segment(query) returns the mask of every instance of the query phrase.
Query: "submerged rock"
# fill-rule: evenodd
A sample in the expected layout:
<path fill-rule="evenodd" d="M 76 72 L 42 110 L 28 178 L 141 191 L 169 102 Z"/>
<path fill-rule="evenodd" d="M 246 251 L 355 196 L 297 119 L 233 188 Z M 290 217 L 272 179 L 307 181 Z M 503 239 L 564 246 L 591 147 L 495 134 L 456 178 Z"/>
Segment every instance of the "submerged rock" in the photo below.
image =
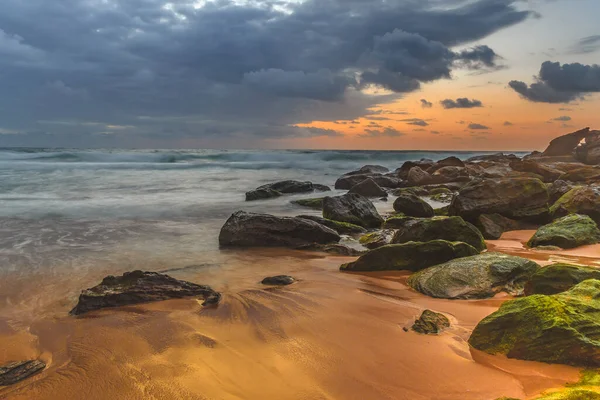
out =
<path fill-rule="evenodd" d="M 475 328 L 469 340 L 472 347 L 490 354 L 503 354 L 510 358 L 582 366 L 600 366 L 600 280 L 586 280 L 566 292 L 553 295 L 534 295 L 505 302 L 500 309 L 482 320 Z"/>
<path fill-rule="evenodd" d="M 362 236 L 359 240 L 360 244 L 369 249 L 374 249 L 390 244 L 393 235 L 393 231 L 389 230 L 378 231 L 369 233 Z"/>
<path fill-rule="evenodd" d="M 412 242 L 401 244 L 391 244 L 372 250 L 358 258 L 355 262 L 348 263 L 341 266 L 340 269 L 344 271 L 366 271 L 399 270 L 418 271 L 433 265 L 439 264 L 455 258 L 473 255 L 479 253 L 476 249 L 466 243 L 458 242 L 450 242 L 442 240 L 435 240 L 427 242 Z"/>
<path fill-rule="evenodd" d="M 281 192 L 268 188 L 258 189 L 250 191 L 245 194 L 246 201 L 253 201 L 274 198 L 282 196 Z"/>
<path fill-rule="evenodd" d="M 409 192 L 400 193 L 400 194 L 394 202 L 393 206 L 395 211 L 402 213 L 408 216 L 415 217 L 433 217 L 434 213 L 433 208 L 427 203 L 421 199 L 417 196 Z"/>
<path fill-rule="evenodd" d="M 344 195 L 333 197 L 325 197 L 323 203 L 323 217 L 329 219 L 337 221 L 345 222 L 361 226 L 365 228 L 379 228 L 383 222 L 383 218 L 380 216 L 372 202 L 366 197 L 353 193 L 348 193 Z"/>
<path fill-rule="evenodd" d="M 349 190 L 349 193 L 355 193 L 367 197 L 386 197 L 388 196 L 387 192 L 383 189 L 374 181 L 370 178 L 368 178 L 354 186 Z"/>
<path fill-rule="evenodd" d="M 296 193 L 305 193 L 314 191 L 314 186 L 312 182 L 304 181 L 286 180 L 268 184 L 259 187 L 256 189 L 270 189 L 275 190 L 281 193 L 289 194 Z"/>
<path fill-rule="evenodd" d="M 280 286 L 289 285 L 295 282 L 296 280 L 294 277 L 286 275 L 279 275 L 277 276 L 267 277 L 262 280 L 261 283 L 265 285 L 276 285 Z"/>
<path fill-rule="evenodd" d="M 477 228 L 480 230 L 485 239 L 494 240 L 500 239 L 500 238 L 504 232 L 522 229 L 523 225 L 519 222 L 503 216 L 499 214 L 482 214 L 477 218 L 476 223 Z"/>
<path fill-rule="evenodd" d="M 457 259 L 425 269 L 412 275 L 408 281 L 410 287 L 426 295 L 437 298 L 464 299 L 489 298 L 502 291 L 517 295 L 522 293 L 524 285 L 535 272 L 539 269 L 539 265 L 532 261 L 523 258 L 492 252 Z"/>
<path fill-rule="evenodd" d="M 322 210 L 324 197 L 320 197 L 318 198 L 300 199 L 291 201 L 292 204 L 295 204 L 300 206 L 314 209 L 318 210 Z"/>
<path fill-rule="evenodd" d="M 593 219 L 597 224 L 600 224 L 600 190 L 590 187 L 575 187 L 564 195 L 551 206 L 550 213 L 553 218 L 558 218 L 571 214 L 575 214 L 587 215 Z"/>
<path fill-rule="evenodd" d="M 249 213 L 242 211 L 237 211 L 229 218 L 221 229 L 219 236 L 219 245 L 224 246 L 251 247 L 290 247 L 295 248 L 307 244 L 318 243 L 322 244 L 337 243 L 340 239 L 339 234 L 328 227 L 307 219 L 294 217 L 278 217 L 266 214 Z"/>
<path fill-rule="evenodd" d="M 42 371 L 47 366 L 44 362 L 37 360 L 28 360 L 24 361 L 10 362 L 0 366 L 0 386 L 6 386 L 14 384 L 34 375 Z"/>
<path fill-rule="evenodd" d="M 450 327 L 450 322 L 448 318 L 444 315 L 430 310 L 424 310 L 420 317 L 415 322 L 412 327 L 413 331 L 423 334 L 438 334 L 445 329 Z"/>
<path fill-rule="evenodd" d="M 558 219 L 547 225 L 540 227 L 531 239 L 527 243 L 529 247 L 548 246 L 556 246 L 565 249 L 569 249 L 591 244 L 595 244 L 600 242 L 600 231 L 595 223 L 590 217 L 577 214 L 572 214 Z"/>
<path fill-rule="evenodd" d="M 463 242 L 472 246 L 477 250 L 482 251 L 486 249 L 486 245 L 483 236 L 476 227 L 471 224 L 466 222 L 460 217 L 447 217 L 441 216 L 428 219 L 418 218 L 406 219 L 403 226 L 399 227 L 392 240 L 394 244 L 404 243 L 412 241 L 425 242 L 438 239 L 454 242 Z"/>
<path fill-rule="evenodd" d="M 340 234 L 344 234 L 349 235 L 362 233 L 366 232 L 366 229 L 360 226 L 353 224 L 345 222 L 336 221 L 317 216 L 305 215 L 301 215 L 296 218 L 307 219 L 318 223 L 332 229 Z"/>
<path fill-rule="evenodd" d="M 182 281 L 160 273 L 136 270 L 131 272 L 127 272 L 120 276 L 106 276 L 99 285 L 85 290 L 80 294 L 78 304 L 71 310 L 70 314 L 79 315 L 91 311 L 111 307 L 116 307 L 134 304 L 165 300 L 169 299 L 200 296 L 204 298 L 206 304 L 217 304 L 221 295 L 208 286 L 195 284 L 187 281 Z"/>
<path fill-rule="evenodd" d="M 543 294 L 548 295 L 555 294 L 569 290 L 574 286 L 588 279 L 600 279 L 600 270 L 596 268 L 585 266 L 580 266 L 562 263 L 557 263 L 545 267 L 538 270 L 531 278 L 525 287 L 525 295 L 538 294 Z"/>

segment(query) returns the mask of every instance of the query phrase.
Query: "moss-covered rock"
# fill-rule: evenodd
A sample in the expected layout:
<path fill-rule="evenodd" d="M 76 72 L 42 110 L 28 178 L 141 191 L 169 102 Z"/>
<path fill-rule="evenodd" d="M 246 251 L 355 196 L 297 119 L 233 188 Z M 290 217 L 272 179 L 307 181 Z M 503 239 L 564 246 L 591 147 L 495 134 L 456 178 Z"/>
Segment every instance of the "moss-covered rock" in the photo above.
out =
<path fill-rule="evenodd" d="M 564 249 L 568 249 L 600 242 L 600 231 L 595 223 L 590 217 L 577 214 L 571 214 L 539 228 L 532 238 L 528 241 L 528 246 L 532 247 L 545 246 L 557 246 Z"/>
<path fill-rule="evenodd" d="M 369 249 L 374 249 L 390 244 L 391 240 L 393 236 L 393 231 L 387 230 L 381 230 L 383 231 L 378 231 L 365 234 L 359 240 L 360 244 Z"/>
<path fill-rule="evenodd" d="M 532 261 L 519 257 L 512 256 L 500 253 L 490 252 L 449 261 L 443 264 L 436 265 L 413 274 L 408 281 L 409 286 L 422 293 L 435 298 L 461 299 L 484 298 L 489 298 L 502 291 L 517 295 L 522 293 L 524 285 L 538 269 L 539 265 Z"/>
<path fill-rule="evenodd" d="M 434 215 L 437 216 L 448 216 L 449 214 L 449 206 L 447 206 L 443 207 L 434 209 Z"/>
<path fill-rule="evenodd" d="M 534 295 L 506 302 L 495 312 L 482 320 L 475 328 L 469 340 L 470 345 L 479 350 L 492 354 L 502 354 L 512 358 L 542 362 L 595 367 L 600 366 L 600 280 L 586 280 L 566 292 L 553 295 Z"/>
<path fill-rule="evenodd" d="M 412 330 L 419 333 L 424 334 L 437 334 L 441 332 L 446 328 L 450 327 L 450 322 L 448 318 L 443 314 L 439 313 L 429 310 L 424 310 L 420 317 L 415 322 L 412 326 Z"/>
<path fill-rule="evenodd" d="M 529 295 L 534 294 L 543 294 L 548 295 L 555 294 L 569 290 L 574 286 L 588 279 L 600 279 L 600 270 L 596 268 L 585 266 L 580 266 L 562 263 L 556 263 L 540 269 L 533 275 L 525 287 L 525 294 Z"/>
<path fill-rule="evenodd" d="M 336 221 L 317 216 L 305 215 L 301 215 L 297 217 L 314 221 L 331 229 L 332 229 L 340 234 L 350 235 L 354 234 L 358 234 L 366 232 L 366 229 L 360 226 L 345 222 Z"/>
<path fill-rule="evenodd" d="M 427 242 L 412 242 L 401 244 L 391 244 L 370 251 L 359 258 L 355 261 L 341 266 L 339 270 L 346 271 L 366 271 L 399 270 L 418 271 L 433 265 L 439 264 L 458 257 L 464 257 L 479 253 L 476 249 L 466 243 L 458 242 L 452 242 L 441 240 L 435 240 Z"/>
<path fill-rule="evenodd" d="M 404 213 L 405 215 L 415 217 L 425 217 L 425 218 L 434 216 L 434 212 L 432 207 L 422 199 L 415 195 L 407 192 L 400 195 L 394 202 L 393 206 L 395 211 Z"/>
<path fill-rule="evenodd" d="M 295 204 L 300 206 L 314 209 L 318 210 L 322 210 L 323 206 L 323 201 L 324 197 L 318 197 L 320 198 L 316 198 L 300 199 L 291 201 L 292 204 Z"/>
<path fill-rule="evenodd" d="M 598 225 L 600 222 L 600 190 L 590 187 L 576 187 L 565 194 L 550 207 L 550 215 L 554 218 L 558 218 L 575 213 L 583 215 L 587 215 L 593 219 Z"/>
<path fill-rule="evenodd" d="M 333 197 L 325 197 L 323 200 L 323 217 L 327 219 L 354 224 L 367 228 L 380 228 L 384 220 L 379 214 L 372 202 L 366 197 L 353 193 L 348 193 L 344 195 Z"/>
<path fill-rule="evenodd" d="M 409 222 L 415 219 L 414 217 L 408 217 L 403 214 L 397 214 L 399 215 L 394 215 L 386 219 L 383 225 L 383 228 L 388 229 L 399 229 L 404 228 L 407 224 Z"/>
<path fill-rule="evenodd" d="M 438 239 L 468 243 L 479 251 L 486 250 L 486 245 L 483 236 L 476 227 L 471 224 L 466 222 L 460 217 L 442 217 L 424 218 L 414 218 L 406 220 L 403 225 L 397 227 L 398 230 L 394 236 L 392 243 L 398 244 L 413 241 L 425 242 Z"/>

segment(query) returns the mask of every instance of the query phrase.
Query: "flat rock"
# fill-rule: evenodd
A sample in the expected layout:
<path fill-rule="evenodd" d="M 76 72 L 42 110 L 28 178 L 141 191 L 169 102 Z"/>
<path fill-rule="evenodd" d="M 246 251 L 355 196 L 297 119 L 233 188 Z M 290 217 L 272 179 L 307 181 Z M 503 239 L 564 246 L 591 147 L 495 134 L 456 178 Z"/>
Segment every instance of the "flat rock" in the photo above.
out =
<path fill-rule="evenodd" d="M 413 194 L 408 192 L 401 193 L 394 202 L 393 206 L 395 211 L 402 213 L 408 216 L 415 217 L 433 217 L 434 213 L 433 208 L 426 202 L 417 196 Z"/>
<path fill-rule="evenodd" d="M 10 362 L 0 366 L 0 386 L 6 386 L 14 384 L 34 375 L 42 371 L 47 366 L 44 362 L 37 360 L 29 360 L 23 361 Z"/>
<path fill-rule="evenodd" d="M 600 279 L 600 269 L 587 266 L 581 266 L 562 263 L 557 263 L 541 268 L 535 273 L 525 287 L 525 295 L 540 294 L 548 295 L 560 293 L 569 290 L 574 286 L 588 279 Z"/>
<path fill-rule="evenodd" d="M 287 275 L 281 275 L 277 276 L 267 277 L 262 280 L 261 283 L 265 285 L 276 285 L 280 286 L 289 285 L 297 281 L 294 277 Z"/>
<path fill-rule="evenodd" d="M 323 217 L 327 219 L 354 224 L 367 228 L 379 228 L 383 222 L 383 218 L 380 216 L 372 202 L 366 197 L 353 193 L 348 193 L 344 195 L 333 197 L 325 197 L 323 201 Z"/>
<path fill-rule="evenodd" d="M 439 313 L 429 310 L 424 310 L 420 317 L 416 320 L 412 326 L 412 330 L 418 333 L 425 334 L 439 334 L 444 330 L 450 327 L 450 322 L 448 318 L 443 314 Z"/>
<path fill-rule="evenodd" d="M 179 280 L 160 273 L 136 270 L 131 272 L 127 272 L 118 277 L 110 276 L 105 277 L 100 284 L 84 291 L 80 294 L 78 304 L 70 311 L 71 315 L 79 315 L 87 312 L 104 308 L 114 307 L 179 298 L 200 296 L 204 298 L 206 304 L 217 304 L 221 295 L 208 286 L 195 284 L 190 282 Z"/>
<path fill-rule="evenodd" d="M 600 231 L 594 221 L 588 216 L 576 214 L 572 214 L 556 220 L 549 224 L 540 227 L 531 239 L 527 243 L 529 247 L 548 246 L 556 246 L 565 249 L 569 249 L 579 247 L 585 245 L 595 244 L 600 242 Z"/>

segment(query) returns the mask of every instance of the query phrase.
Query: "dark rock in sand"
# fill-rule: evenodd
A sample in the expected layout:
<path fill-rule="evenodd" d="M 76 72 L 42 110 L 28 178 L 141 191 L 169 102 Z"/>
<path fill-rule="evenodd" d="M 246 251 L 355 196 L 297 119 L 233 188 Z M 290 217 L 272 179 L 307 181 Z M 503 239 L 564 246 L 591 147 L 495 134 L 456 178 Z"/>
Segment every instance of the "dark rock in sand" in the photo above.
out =
<path fill-rule="evenodd" d="M 556 263 L 540 269 L 533 275 L 525 287 L 525 295 L 539 294 L 550 295 L 560 293 L 569 290 L 574 286 L 588 279 L 600 279 L 600 269 L 587 266 L 581 266 L 562 263 Z"/>
<path fill-rule="evenodd" d="M 373 232 L 363 235 L 359 240 L 360 244 L 369 249 L 374 249 L 390 244 L 394 233 L 395 232 L 391 230 L 388 229 L 380 231 Z"/>
<path fill-rule="evenodd" d="M 323 204 L 323 200 L 324 196 L 319 198 L 300 199 L 291 201 L 292 204 L 295 204 L 300 206 L 314 209 L 318 210 L 322 210 Z"/>
<path fill-rule="evenodd" d="M 398 197 L 394 202 L 393 206 L 395 211 L 398 212 L 403 213 L 408 216 L 417 217 L 423 217 L 425 218 L 434 216 L 434 212 L 432 207 L 427 203 L 415 195 L 407 192 L 405 193 L 401 193 Z"/>
<path fill-rule="evenodd" d="M 568 291 L 553 295 L 535 295 L 504 302 L 500 309 L 485 318 L 477 325 L 469 339 L 469 344 L 476 349 L 492 354 L 501 354 L 510 358 L 551 363 L 557 363 L 585 367 L 600 367 L 600 280 L 586 280 Z M 590 397 L 577 397 L 584 400 Z"/>
<path fill-rule="evenodd" d="M 504 232 L 523 229 L 525 227 L 521 222 L 507 218 L 499 214 L 482 214 L 477 219 L 475 223 L 476 226 L 480 231 L 485 239 L 492 240 L 496 240 L 500 238 Z"/>
<path fill-rule="evenodd" d="M 414 186 L 421 186 L 430 184 L 434 182 L 432 176 L 427 172 L 417 166 L 411 168 L 407 176 L 407 180 L 409 185 Z"/>
<path fill-rule="evenodd" d="M 337 221 L 346 222 L 368 228 L 379 228 L 383 222 L 383 218 L 380 216 L 372 202 L 367 197 L 352 193 L 348 193 L 342 196 L 330 197 L 326 197 L 323 202 L 323 217 L 329 219 Z"/>
<path fill-rule="evenodd" d="M 34 375 L 42 371 L 47 366 L 44 362 L 37 360 L 28 360 L 24 361 L 10 362 L 0 366 L 0 386 L 6 386 L 14 384 Z"/>
<path fill-rule="evenodd" d="M 319 244 L 311 244 L 298 247 L 297 250 L 314 251 L 343 256 L 359 256 L 365 253 L 365 251 L 359 250 L 340 244 L 331 244 L 327 245 Z"/>
<path fill-rule="evenodd" d="M 279 197 L 282 196 L 282 193 L 275 190 L 268 188 L 263 189 L 258 189 L 250 191 L 245 194 L 246 201 L 251 201 L 260 200 Z"/>
<path fill-rule="evenodd" d="M 265 285 L 276 285 L 280 286 L 289 285 L 295 282 L 297 280 L 291 276 L 285 275 L 281 275 L 277 276 L 267 277 L 262 280 L 261 283 Z"/>
<path fill-rule="evenodd" d="M 352 187 L 349 191 L 349 193 L 355 193 L 367 197 L 386 197 L 388 196 L 387 192 L 383 189 L 374 181 L 370 178 L 369 178 L 356 185 Z"/>
<path fill-rule="evenodd" d="M 588 216 L 576 214 L 572 214 L 556 220 L 547 225 L 540 227 L 527 244 L 531 247 L 546 246 L 556 246 L 565 249 L 569 249 L 579 247 L 585 245 L 595 244 L 600 242 L 600 231 L 594 221 Z"/>
<path fill-rule="evenodd" d="M 542 154 L 542 156 L 565 156 L 573 154 L 576 148 L 582 140 L 591 135 L 590 128 L 586 128 L 581 130 L 558 137 L 552 140 L 549 145 L 546 149 Z"/>
<path fill-rule="evenodd" d="M 587 215 L 593 219 L 598 224 L 600 224 L 600 189 L 589 187 L 575 187 L 564 195 L 551 206 L 550 211 L 552 218 L 559 218 L 571 214 L 575 214 Z"/>
<path fill-rule="evenodd" d="M 476 249 L 466 243 L 458 242 L 450 242 L 442 240 L 436 240 L 428 242 L 412 242 L 401 244 L 391 244 L 372 250 L 358 258 L 355 262 L 348 263 L 341 266 L 339 270 L 346 271 L 368 271 L 399 270 L 418 271 L 428 267 L 442 263 L 455 258 L 469 256 L 479 253 Z"/>
<path fill-rule="evenodd" d="M 524 219 L 534 222 L 547 220 L 549 211 L 548 204 L 549 197 L 546 185 L 538 179 L 523 178 L 489 179 L 471 183 L 462 188 L 452 201 L 449 211 L 450 215 L 460 216 L 469 221 L 476 221 L 481 214 L 499 214 L 512 219 Z"/>
<path fill-rule="evenodd" d="M 550 204 L 554 204 L 558 199 L 575 187 L 574 185 L 565 181 L 561 180 L 555 180 L 552 184 L 548 186 L 549 196 L 549 200 Z"/>
<path fill-rule="evenodd" d="M 437 298 L 456 299 L 466 299 L 489 298 L 502 291 L 517 295 L 522 294 L 524 285 L 539 268 L 539 265 L 532 261 L 522 258 L 499 253 L 490 252 L 457 259 L 425 269 L 414 274 L 409 278 L 408 283 L 412 288 L 426 295 Z"/>
<path fill-rule="evenodd" d="M 295 248 L 303 245 L 315 243 L 323 244 L 336 243 L 340 240 L 339 234 L 328 227 L 307 219 L 292 217 L 278 217 L 266 214 L 249 213 L 242 211 L 237 211 L 229 218 L 221 229 L 219 237 L 219 245 L 224 246 L 247 247 L 288 247 Z"/>
<path fill-rule="evenodd" d="M 532 160 L 514 160 L 509 165 L 514 171 L 532 173 L 542 177 L 543 182 L 553 182 L 559 178 L 564 172 L 557 169 L 537 162 Z"/>
<path fill-rule="evenodd" d="M 87 312 L 104 308 L 113 307 L 179 298 L 200 296 L 204 298 L 205 305 L 218 303 L 221 295 L 208 286 L 195 284 L 190 282 L 182 281 L 160 273 L 136 270 L 131 272 L 127 272 L 120 276 L 106 276 L 100 284 L 84 291 L 80 294 L 78 303 L 71 311 L 71 315 L 79 315 Z"/>
<path fill-rule="evenodd" d="M 426 242 L 438 239 L 454 242 L 463 242 L 472 246 L 477 250 L 482 251 L 486 249 L 486 245 L 483 236 L 476 227 L 469 223 L 464 221 L 461 217 L 441 217 L 426 218 L 417 218 L 407 219 L 403 226 L 399 228 L 392 240 L 392 243 L 397 244 L 405 243 L 413 241 L 420 242 Z"/>
<path fill-rule="evenodd" d="M 430 310 L 424 310 L 420 317 L 415 322 L 412 326 L 412 330 L 418 333 L 425 334 L 438 334 L 444 330 L 450 327 L 450 322 L 448 318 L 444 315 Z"/>
<path fill-rule="evenodd" d="M 307 219 L 318 223 L 332 229 L 340 234 L 348 235 L 362 233 L 366 232 L 366 229 L 361 226 L 349 223 L 337 221 L 332 220 L 317 216 L 305 215 L 301 215 L 297 217 L 299 218 Z"/>

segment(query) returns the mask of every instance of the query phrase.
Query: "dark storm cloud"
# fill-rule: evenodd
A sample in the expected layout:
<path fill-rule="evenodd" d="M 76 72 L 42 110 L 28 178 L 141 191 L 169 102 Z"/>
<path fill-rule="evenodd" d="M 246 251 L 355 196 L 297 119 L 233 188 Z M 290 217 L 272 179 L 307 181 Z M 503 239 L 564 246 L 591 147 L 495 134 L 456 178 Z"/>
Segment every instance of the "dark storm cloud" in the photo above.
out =
<path fill-rule="evenodd" d="M 431 108 L 433 107 L 433 103 L 425 99 L 422 99 L 420 100 L 422 108 Z"/>
<path fill-rule="evenodd" d="M 483 107 L 483 103 L 479 100 L 475 99 L 471 100 L 467 98 L 459 98 L 455 100 L 449 99 L 443 100 L 440 102 L 444 109 L 466 108 L 470 108 Z"/>
<path fill-rule="evenodd" d="M 478 123 L 472 123 L 468 125 L 468 128 L 474 130 L 485 130 L 490 129 L 489 127 Z"/>
<path fill-rule="evenodd" d="M 456 52 L 451 47 L 474 41 L 526 19 L 531 13 L 519 10 L 516 0 L 477 0 L 466 3 L 454 2 L 441 8 L 438 0 L 352 0 L 308 0 L 301 3 L 265 0 L 249 2 L 215 1 L 199 6 L 188 0 L 161 1 L 157 0 L 87 1 L 3 0 L 0 8 L 0 130 L 22 133 L 18 140 L 1 136 L 2 143 L 21 141 L 68 143 L 78 134 L 77 144 L 121 143 L 142 145 L 146 137 L 153 146 L 159 140 L 166 144 L 182 138 L 209 138 L 217 142 L 225 136 L 262 138 L 324 135 L 329 133 L 289 127 L 314 120 L 352 120 L 366 113 L 369 108 L 396 99 L 397 95 L 375 96 L 360 92 L 363 88 L 374 85 L 399 93 L 414 91 L 423 83 L 450 77 L 454 68 L 480 69 L 494 67 L 498 56 L 489 47 L 481 46 Z M 37 123 L 46 120 L 92 122 L 131 127 L 99 134 L 96 127 L 85 125 L 74 127 Z M 153 116 L 152 121 L 138 117 Z"/>
<path fill-rule="evenodd" d="M 528 86 L 525 82 L 519 81 L 513 81 L 509 82 L 509 86 L 524 98 L 533 102 L 558 103 L 567 103 L 576 100 L 582 100 L 586 94 L 600 92 L 600 66 L 595 64 L 593 65 L 586 65 L 578 63 L 566 64 L 561 64 L 557 62 L 546 61 L 542 65 L 535 82 Z"/>

